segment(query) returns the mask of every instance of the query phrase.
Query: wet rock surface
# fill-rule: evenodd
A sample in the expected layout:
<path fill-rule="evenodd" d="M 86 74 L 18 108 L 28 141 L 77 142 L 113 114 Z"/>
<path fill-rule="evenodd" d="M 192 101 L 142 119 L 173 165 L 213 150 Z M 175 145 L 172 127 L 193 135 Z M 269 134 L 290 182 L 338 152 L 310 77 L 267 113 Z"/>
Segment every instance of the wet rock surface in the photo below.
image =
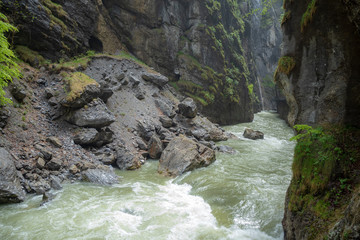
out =
<path fill-rule="evenodd" d="M 262 132 L 247 128 L 244 131 L 243 136 L 246 138 L 254 140 L 263 139 L 264 139 L 264 134 Z"/>
<path fill-rule="evenodd" d="M 16 169 L 14 164 L 13 159 L 9 152 L 5 148 L 0 148 L 0 203 L 14 203 L 23 201 L 25 198 L 25 193 L 20 183 Z"/>
<path fill-rule="evenodd" d="M 158 170 L 160 174 L 171 176 L 176 176 L 180 175 L 185 172 L 190 171 L 197 168 L 204 167 L 209 165 L 215 161 L 215 152 L 211 149 L 202 144 L 196 142 L 182 135 L 173 139 L 168 145 L 163 152 L 160 159 Z"/>

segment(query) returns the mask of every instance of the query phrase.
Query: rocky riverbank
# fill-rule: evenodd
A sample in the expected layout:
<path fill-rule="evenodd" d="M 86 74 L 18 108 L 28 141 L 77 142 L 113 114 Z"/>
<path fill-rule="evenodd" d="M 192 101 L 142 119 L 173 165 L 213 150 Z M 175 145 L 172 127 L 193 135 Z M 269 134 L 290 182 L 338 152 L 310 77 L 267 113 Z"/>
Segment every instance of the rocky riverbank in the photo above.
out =
<path fill-rule="evenodd" d="M 41 194 L 53 188 L 60 188 L 63 181 L 76 181 L 81 180 L 104 184 L 112 184 L 118 180 L 113 170 L 114 167 L 124 170 L 136 170 L 149 159 L 159 159 L 161 154 L 176 136 L 182 136 L 192 146 L 196 146 L 200 149 L 206 149 L 212 155 L 210 163 L 214 160 L 215 141 L 225 140 L 229 137 L 219 126 L 212 123 L 197 112 L 196 103 L 190 98 L 185 98 L 174 91 L 167 83 L 167 78 L 144 65 L 129 59 L 102 55 L 87 58 L 86 64 L 76 64 L 71 67 L 63 67 L 66 65 L 52 65 L 38 69 L 22 64 L 23 78 L 15 81 L 10 88 L 9 95 L 15 103 L 2 109 L 1 150 L 1 170 L 10 174 L 2 175 L 0 195 L 1 202 L 16 202 L 24 199 L 23 189 L 28 193 Z M 192 165 L 192 169 L 204 165 L 200 160 Z M 198 159 L 198 152 L 194 152 L 189 159 Z M 176 151 L 168 148 L 167 152 Z M 16 185 L 16 191 L 11 190 Z"/>

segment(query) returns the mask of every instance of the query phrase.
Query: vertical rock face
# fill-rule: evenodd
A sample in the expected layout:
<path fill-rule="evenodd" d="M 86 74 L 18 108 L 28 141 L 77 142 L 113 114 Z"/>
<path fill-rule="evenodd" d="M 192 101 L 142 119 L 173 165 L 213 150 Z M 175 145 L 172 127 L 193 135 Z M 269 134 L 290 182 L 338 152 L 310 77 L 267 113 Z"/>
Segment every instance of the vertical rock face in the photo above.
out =
<path fill-rule="evenodd" d="M 360 47 L 358 43 L 359 35 L 355 25 L 348 20 L 352 15 L 341 1 L 337 1 L 326 3 L 316 1 L 316 10 L 311 20 L 301 26 L 302 18 L 308 7 L 307 3 L 285 1 L 286 5 L 285 21 L 283 25 L 284 35 L 283 51 L 282 55 L 290 57 L 295 61 L 295 66 L 290 73 L 278 71 L 276 75 L 276 81 L 283 90 L 290 108 L 288 119 L 291 126 L 299 123 L 313 125 L 325 123 L 335 124 L 340 123 L 349 123 L 360 127 L 360 122 L 356 119 L 360 113 L 360 100 L 357 96 L 360 88 L 359 78 L 360 74 L 359 57 Z"/>
<path fill-rule="evenodd" d="M 205 114 L 215 121 L 224 124 L 253 120 L 252 101 L 252 94 L 249 90 L 249 85 L 253 84 L 254 78 L 250 72 L 252 66 L 247 65 L 251 59 L 248 27 L 245 23 L 243 17 L 249 9 L 244 2 L 240 1 L 146 1 L 142 0 L 136 1 L 124 1 L 104 0 L 103 2 L 116 26 L 117 34 L 129 49 L 138 57 L 145 62 L 171 78 L 173 86 L 194 99 Z M 220 114 L 216 111 L 220 108 L 224 111 Z"/>
<path fill-rule="evenodd" d="M 275 77 L 278 85 L 283 91 L 289 106 L 289 112 L 287 119 L 290 125 L 301 124 L 306 124 L 314 126 L 323 125 L 327 126 L 348 125 L 360 127 L 360 98 L 358 97 L 360 89 L 360 73 L 359 18 L 360 1 L 329 1 L 325 2 L 320 0 L 298 1 L 286 0 L 284 4 L 285 10 L 283 21 L 283 30 L 284 36 L 283 51 Z M 358 188 L 355 184 L 358 180 L 358 155 L 350 162 L 346 159 L 341 159 L 341 156 L 350 156 L 353 150 L 347 151 L 349 147 L 343 148 L 341 155 L 337 156 L 333 162 L 335 167 L 327 169 L 318 164 L 324 154 L 321 149 L 331 144 L 328 140 L 321 145 L 318 140 L 314 140 L 315 160 L 295 151 L 295 161 L 293 167 L 294 176 L 287 193 L 285 212 L 283 223 L 286 239 L 358 239 L 359 225 L 359 214 L 353 210 L 358 206 Z M 343 199 L 344 193 L 338 183 L 344 180 L 346 175 L 353 183 L 354 189 L 346 194 L 346 198 L 353 199 L 346 211 L 340 210 L 339 205 L 345 209 L 347 201 Z M 357 142 L 356 131 L 352 130 L 352 147 Z M 335 200 L 331 197 L 335 190 L 342 195 Z M 345 132 L 339 139 L 333 131 L 332 139 L 338 141 L 346 135 Z M 321 184 L 325 185 L 320 191 L 312 192 Z M 326 174 L 330 174 L 328 178 L 329 183 L 324 184 Z M 304 176 L 307 169 L 311 169 L 311 174 Z M 330 159 L 326 159 L 324 165 L 330 164 Z M 351 175 L 347 171 L 348 167 L 352 169 Z M 335 216 L 330 220 L 329 215 Z"/>
<path fill-rule="evenodd" d="M 256 76 L 254 89 L 260 102 L 259 103 L 264 110 L 272 110 L 277 109 L 276 101 L 278 97 L 275 89 L 275 85 L 273 81 L 273 76 L 281 53 L 280 46 L 282 42 L 282 33 L 280 23 L 282 11 L 281 7 L 282 1 L 275 1 L 272 6 L 268 8 L 264 8 L 262 1 L 258 0 L 252 0 L 253 9 L 257 9 L 260 10 L 251 16 L 251 33 L 250 37 L 251 41 L 251 51 L 252 51 L 255 64 Z"/>

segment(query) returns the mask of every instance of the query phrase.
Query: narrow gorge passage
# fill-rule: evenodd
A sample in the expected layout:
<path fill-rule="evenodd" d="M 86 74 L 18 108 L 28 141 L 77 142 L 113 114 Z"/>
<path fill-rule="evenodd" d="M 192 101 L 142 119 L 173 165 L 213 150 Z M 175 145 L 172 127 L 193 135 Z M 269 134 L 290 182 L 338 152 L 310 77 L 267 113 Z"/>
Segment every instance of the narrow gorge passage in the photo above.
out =
<path fill-rule="evenodd" d="M 117 171 L 122 178 L 119 184 L 109 187 L 80 183 L 64 185 L 63 190 L 57 192 L 54 200 L 40 207 L 41 196 L 31 196 L 23 203 L 16 205 L 0 205 L 0 236 L 4 239 L 147 239 L 249 239 L 258 240 L 283 238 L 282 221 L 285 194 L 291 178 L 291 167 L 294 143 L 289 141 L 293 132 L 275 113 L 262 112 L 255 115 L 254 122 L 225 127 L 227 131 L 234 133 L 239 139 L 218 143 L 234 148 L 238 153 L 231 155 L 222 153 L 217 155 L 217 161 L 209 167 L 196 170 L 173 179 L 161 176 L 156 172 L 158 161 L 149 161 L 138 171 Z M 242 138 L 245 126 L 265 132 L 265 139 L 255 141 Z"/>

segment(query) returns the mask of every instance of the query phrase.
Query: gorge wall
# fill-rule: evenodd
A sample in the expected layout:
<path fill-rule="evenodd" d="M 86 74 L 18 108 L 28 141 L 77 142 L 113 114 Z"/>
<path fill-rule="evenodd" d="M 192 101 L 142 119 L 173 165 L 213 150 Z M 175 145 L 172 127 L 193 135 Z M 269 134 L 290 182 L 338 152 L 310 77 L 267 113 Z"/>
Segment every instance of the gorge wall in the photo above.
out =
<path fill-rule="evenodd" d="M 359 239 L 360 226 L 358 206 L 359 202 L 359 150 L 360 100 L 358 93 L 360 89 L 359 72 L 359 13 L 360 1 L 324 1 L 320 0 L 300 1 L 286 0 L 284 4 L 285 12 L 282 22 L 284 37 L 283 50 L 275 77 L 277 83 L 283 91 L 290 109 L 287 118 L 290 125 L 305 124 L 315 127 L 322 126 L 316 130 L 306 127 L 307 134 L 303 132 L 295 150 L 295 157 L 293 167 L 293 178 L 287 194 L 284 221 L 285 239 Z"/>
<path fill-rule="evenodd" d="M 133 1 L 95 0 L 85 1 L 75 0 L 71 1 L 55 0 L 20 0 L 12 1 L 4 0 L 2 8 L 20 30 L 14 37 L 14 42 L 18 45 L 24 45 L 38 52 L 47 59 L 56 60 L 77 55 L 90 49 L 100 52 L 115 53 L 119 50 L 126 49 L 147 64 L 171 79 L 173 87 L 196 101 L 204 114 L 212 120 L 221 124 L 228 124 L 252 121 L 254 112 L 261 110 L 261 102 L 265 101 L 266 109 L 274 109 L 273 100 L 265 100 L 274 98 L 273 86 L 270 78 L 276 64 L 281 38 L 278 21 L 280 13 L 279 8 L 275 6 L 263 14 L 250 14 L 254 8 L 263 8 L 262 1 L 255 0 L 251 1 L 208 0 L 204 1 L 177 1 L 141 0 Z M 221 115 L 217 110 L 222 108 Z M 262 81 L 264 87 L 260 90 Z"/>

